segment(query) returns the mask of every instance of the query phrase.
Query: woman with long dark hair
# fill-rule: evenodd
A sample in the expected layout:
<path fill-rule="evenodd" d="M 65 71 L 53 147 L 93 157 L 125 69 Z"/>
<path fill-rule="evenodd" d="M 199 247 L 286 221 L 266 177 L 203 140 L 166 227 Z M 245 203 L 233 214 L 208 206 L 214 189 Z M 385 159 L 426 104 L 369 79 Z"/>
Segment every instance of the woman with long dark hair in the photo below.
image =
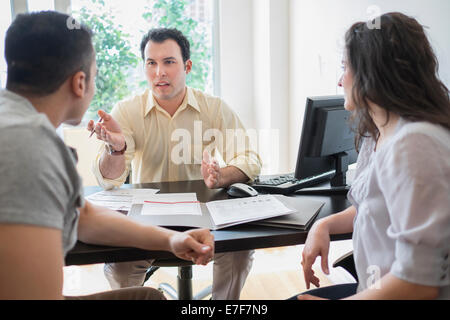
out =
<path fill-rule="evenodd" d="M 354 257 L 359 284 L 340 285 L 310 290 L 307 295 L 299 295 L 299 299 L 331 298 L 378 299 L 450 299 L 450 110 L 449 89 L 438 79 L 438 63 L 423 28 L 416 20 L 401 13 L 388 13 L 379 17 L 380 28 L 375 29 L 362 22 L 354 24 L 347 32 L 343 75 L 338 84 L 344 88 L 346 109 L 352 112 L 353 119 L 357 124 L 357 146 L 359 153 L 354 181 L 348 195 L 352 206 L 341 212 L 317 221 L 309 233 L 302 256 L 302 265 L 307 288 L 312 283 L 319 287 L 319 280 L 311 269 L 316 257 L 321 256 L 323 272 L 328 273 L 328 253 L 331 234 L 353 232 Z"/>

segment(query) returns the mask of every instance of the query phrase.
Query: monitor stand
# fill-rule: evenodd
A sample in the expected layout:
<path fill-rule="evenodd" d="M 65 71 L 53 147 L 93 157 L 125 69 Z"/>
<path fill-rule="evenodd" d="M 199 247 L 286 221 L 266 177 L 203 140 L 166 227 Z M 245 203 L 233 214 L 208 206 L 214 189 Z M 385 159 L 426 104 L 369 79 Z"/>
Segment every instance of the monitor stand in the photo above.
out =
<path fill-rule="evenodd" d="M 333 156 L 335 159 L 335 175 L 331 178 L 330 182 L 316 186 L 311 188 L 307 188 L 301 189 L 296 191 L 295 194 L 302 195 L 346 195 L 350 188 L 346 183 L 346 174 L 348 170 L 348 166 L 349 158 L 347 152 L 341 152 Z"/>
<path fill-rule="evenodd" d="M 349 186 L 332 187 L 329 183 L 325 183 L 327 184 L 315 186 L 317 187 L 307 188 L 301 189 L 294 192 L 295 195 L 346 195 L 351 187 Z"/>
<path fill-rule="evenodd" d="M 346 185 L 346 174 L 348 170 L 349 158 L 347 153 L 346 152 L 342 152 L 337 154 L 336 153 L 333 157 L 335 158 L 335 174 L 331 179 L 330 183 L 332 188 L 333 187 L 345 187 Z"/>

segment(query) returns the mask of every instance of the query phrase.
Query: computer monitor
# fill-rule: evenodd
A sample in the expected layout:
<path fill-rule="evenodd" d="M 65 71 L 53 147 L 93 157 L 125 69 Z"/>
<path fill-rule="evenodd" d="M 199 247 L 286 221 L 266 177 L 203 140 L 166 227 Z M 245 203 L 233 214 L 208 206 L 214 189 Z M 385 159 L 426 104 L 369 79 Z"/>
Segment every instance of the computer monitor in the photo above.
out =
<path fill-rule="evenodd" d="M 331 188 L 346 187 L 346 173 L 348 169 L 348 165 L 356 162 L 357 158 L 357 154 L 355 148 L 355 140 L 354 131 L 350 126 L 349 122 L 350 112 L 344 109 L 344 96 L 322 96 L 320 97 L 308 97 L 307 99 L 299 148 L 295 173 L 295 178 L 299 180 L 315 176 L 322 176 L 327 173 L 329 174 Z"/>
<path fill-rule="evenodd" d="M 346 184 L 346 173 L 349 165 L 357 161 L 357 155 L 354 145 L 354 133 L 349 124 L 350 113 L 344 109 L 344 96 L 323 96 L 321 97 L 311 97 L 307 98 L 295 173 L 294 174 L 258 177 L 251 185 L 259 192 L 288 194 L 295 192 L 310 193 L 338 193 L 347 192 L 349 188 Z M 326 187 L 321 186 L 326 182 L 331 182 Z"/>

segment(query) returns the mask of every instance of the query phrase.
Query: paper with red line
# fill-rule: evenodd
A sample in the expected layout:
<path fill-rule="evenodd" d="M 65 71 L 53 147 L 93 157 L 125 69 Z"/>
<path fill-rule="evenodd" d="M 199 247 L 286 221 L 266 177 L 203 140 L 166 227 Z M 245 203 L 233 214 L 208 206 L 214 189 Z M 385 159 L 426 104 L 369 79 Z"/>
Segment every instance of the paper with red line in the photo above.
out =
<path fill-rule="evenodd" d="M 197 199 L 196 193 L 166 193 L 162 194 L 155 194 L 144 198 L 140 198 L 141 202 L 143 205 L 141 214 L 144 215 L 202 215 L 200 203 Z"/>

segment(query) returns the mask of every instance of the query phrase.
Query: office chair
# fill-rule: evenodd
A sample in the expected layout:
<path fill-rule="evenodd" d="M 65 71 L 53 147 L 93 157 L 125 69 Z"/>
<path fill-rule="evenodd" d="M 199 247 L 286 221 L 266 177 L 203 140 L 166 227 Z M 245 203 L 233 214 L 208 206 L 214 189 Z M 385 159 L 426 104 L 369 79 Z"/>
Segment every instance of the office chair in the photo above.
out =
<path fill-rule="evenodd" d="M 200 300 L 206 297 L 212 293 L 212 287 L 211 285 L 200 291 L 197 295 L 193 296 L 192 287 L 192 262 L 178 259 L 166 259 L 164 260 L 155 260 L 151 267 L 147 270 L 145 278 L 144 283 L 150 278 L 153 273 L 157 271 L 161 267 L 177 267 L 178 269 L 177 283 L 178 293 L 171 285 L 167 283 L 163 283 L 159 284 L 158 289 L 169 295 L 172 299 L 177 300 Z"/>
<path fill-rule="evenodd" d="M 351 251 L 337 259 L 333 264 L 334 268 L 338 267 L 342 267 L 352 275 L 354 279 L 358 282 L 358 278 L 357 274 L 353 255 L 353 251 Z"/>

